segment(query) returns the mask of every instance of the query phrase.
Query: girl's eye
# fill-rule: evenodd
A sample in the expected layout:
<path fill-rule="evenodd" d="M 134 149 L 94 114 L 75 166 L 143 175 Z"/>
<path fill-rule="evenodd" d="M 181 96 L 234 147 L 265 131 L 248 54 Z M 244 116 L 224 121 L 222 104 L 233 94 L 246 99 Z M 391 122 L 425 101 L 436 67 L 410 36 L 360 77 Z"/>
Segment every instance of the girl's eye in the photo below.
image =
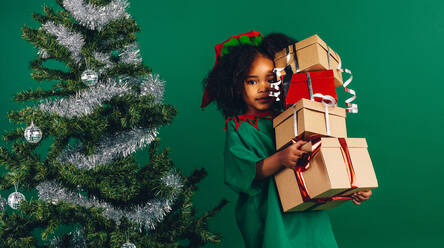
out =
<path fill-rule="evenodd" d="M 273 77 L 272 79 L 268 79 L 268 83 L 275 83 L 275 79 Z"/>
<path fill-rule="evenodd" d="M 247 80 L 247 84 L 256 84 L 256 81 L 254 80 Z"/>

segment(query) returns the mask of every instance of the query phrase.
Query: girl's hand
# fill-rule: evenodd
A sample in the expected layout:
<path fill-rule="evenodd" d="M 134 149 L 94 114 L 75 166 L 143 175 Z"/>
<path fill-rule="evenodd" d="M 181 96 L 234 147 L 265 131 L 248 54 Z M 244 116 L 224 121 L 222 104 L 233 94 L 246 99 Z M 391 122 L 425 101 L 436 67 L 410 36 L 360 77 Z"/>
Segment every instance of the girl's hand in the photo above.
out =
<path fill-rule="evenodd" d="M 353 203 L 357 205 L 359 205 L 364 201 L 368 200 L 372 194 L 372 191 L 370 190 L 364 190 L 366 191 L 361 191 L 353 193 L 352 198 Z"/>
<path fill-rule="evenodd" d="M 300 150 L 301 146 L 307 143 L 306 141 L 300 140 L 296 142 L 292 139 L 292 143 L 290 146 L 283 150 L 278 153 L 279 155 L 279 162 L 283 165 L 288 168 L 291 168 L 297 165 L 298 160 L 302 155 L 302 154 L 306 152 Z"/>

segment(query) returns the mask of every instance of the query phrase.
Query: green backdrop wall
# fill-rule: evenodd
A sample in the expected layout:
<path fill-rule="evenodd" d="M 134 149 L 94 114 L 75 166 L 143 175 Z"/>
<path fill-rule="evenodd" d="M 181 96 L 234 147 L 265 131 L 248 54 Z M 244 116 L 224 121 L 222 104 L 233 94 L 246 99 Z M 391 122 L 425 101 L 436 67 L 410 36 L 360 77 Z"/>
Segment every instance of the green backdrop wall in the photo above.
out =
<path fill-rule="evenodd" d="M 254 29 L 265 34 L 276 31 L 285 33 L 300 40 L 317 32 L 342 58 L 345 66 L 353 71 L 355 77 L 350 87 L 357 91 L 360 113 L 347 118 L 349 137 L 366 137 L 380 186 L 369 200 L 359 207 L 349 203 L 329 211 L 339 247 L 444 247 L 442 232 L 444 219 L 442 190 L 444 171 L 444 164 L 439 156 L 442 148 L 444 116 L 442 67 L 444 36 L 443 1 L 381 1 L 246 1 L 154 1 L 132 0 L 129 11 L 142 29 L 138 36 L 144 62 L 166 81 L 166 102 L 178 107 L 178 115 L 172 124 L 159 130 L 163 144 L 171 148 L 171 155 L 177 166 L 187 175 L 196 167 L 205 167 L 210 174 L 202 182 L 194 200 L 200 212 L 215 206 L 223 196 L 232 202 L 210 222 L 211 229 L 224 235 L 223 247 L 243 247 L 242 239 L 234 221 L 234 205 L 236 196 L 223 182 L 223 168 L 224 120 L 213 105 L 202 112 L 199 107 L 202 93 L 201 81 L 214 63 L 214 45 L 233 35 Z M 36 48 L 20 38 L 20 27 L 26 24 L 35 24 L 31 17 L 32 12 L 40 12 L 42 4 L 55 5 L 53 0 L 3 1 L 0 12 L 1 34 L 0 78 L 1 88 L 0 130 L 15 128 L 6 118 L 7 110 L 22 106 L 11 101 L 12 95 L 18 91 L 36 87 L 41 84 L 31 79 L 28 64 L 36 55 Z"/>

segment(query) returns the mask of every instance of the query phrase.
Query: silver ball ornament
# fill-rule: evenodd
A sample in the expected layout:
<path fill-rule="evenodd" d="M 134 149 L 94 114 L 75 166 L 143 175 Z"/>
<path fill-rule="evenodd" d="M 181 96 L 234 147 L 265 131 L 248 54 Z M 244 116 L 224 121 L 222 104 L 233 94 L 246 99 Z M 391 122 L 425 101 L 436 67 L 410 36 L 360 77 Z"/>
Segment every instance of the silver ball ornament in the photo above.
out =
<path fill-rule="evenodd" d="M 32 121 L 31 126 L 29 126 L 25 129 L 24 136 L 27 141 L 31 143 L 37 143 L 41 140 L 42 136 L 42 132 L 39 127 L 35 126 Z"/>
<path fill-rule="evenodd" d="M 121 247 L 122 248 L 136 248 L 136 244 L 135 246 L 134 244 L 130 242 L 128 242 L 124 243 Z"/>
<path fill-rule="evenodd" d="M 97 84 L 99 76 L 98 72 L 97 72 L 93 70 L 88 69 L 84 71 L 83 72 L 81 75 L 81 80 L 88 86 L 92 86 L 96 84 Z"/>
<path fill-rule="evenodd" d="M 20 201 L 25 201 L 26 199 L 24 195 L 22 193 L 18 192 L 12 192 L 8 197 L 8 205 L 13 209 L 18 209 L 20 205 Z"/>

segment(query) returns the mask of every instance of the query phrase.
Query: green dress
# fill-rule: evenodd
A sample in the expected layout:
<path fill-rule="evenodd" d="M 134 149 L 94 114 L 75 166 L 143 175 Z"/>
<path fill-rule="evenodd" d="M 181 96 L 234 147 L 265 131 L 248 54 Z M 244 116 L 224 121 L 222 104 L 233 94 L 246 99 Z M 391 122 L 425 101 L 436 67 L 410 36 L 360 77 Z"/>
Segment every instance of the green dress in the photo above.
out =
<path fill-rule="evenodd" d="M 275 248 L 334 248 L 338 247 L 334 236 L 329 217 L 325 211 L 283 213 L 281 209 L 277 190 L 272 175 L 262 180 L 254 180 L 256 171 L 256 163 L 261 160 L 275 153 L 274 132 L 270 115 L 242 115 L 237 118 L 227 119 L 226 128 L 226 139 L 224 155 L 224 182 L 233 190 L 239 194 L 235 210 L 236 221 L 244 239 L 246 248 L 270 247 Z"/>

